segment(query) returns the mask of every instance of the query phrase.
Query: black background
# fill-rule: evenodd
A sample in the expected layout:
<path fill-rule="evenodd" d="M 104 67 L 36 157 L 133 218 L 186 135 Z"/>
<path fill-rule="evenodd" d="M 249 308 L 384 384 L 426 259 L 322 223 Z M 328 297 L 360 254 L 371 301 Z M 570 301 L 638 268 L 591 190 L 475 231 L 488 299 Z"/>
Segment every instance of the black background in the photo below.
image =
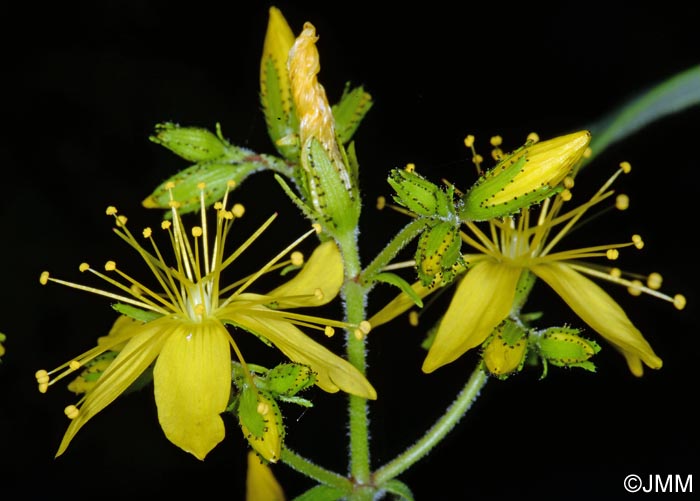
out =
<path fill-rule="evenodd" d="M 129 260 L 129 254 L 112 234 L 103 208 L 114 203 L 139 227 L 154 222 L 160 215 L 140 209 L 140 202 L 158 183 L 187 164 L 147 139 L 157 122 L 167 121 L 212 128 L 218 120 L 231 142 L 272 154 L 258 102 L 258 68 L 269 5 L 263 2 L 193 3 L 104 1 L 6 9 L 2 43 L 4 75 L 2 153 L 2 239 L 3 285 L 0 289 L 0 330 L 9 336 L 0 372 L 0 495 L 4 499 L 32 499 L 50 495 L 145 498 L 182 494 L 243 499 L 246 446 L 233 420 L 227 419 L 227 438 L 202 463 L 168 442 L 159 428 L 151 389 L 119 399 L 82 429 L 62 458 L 52 459 L 67 424 L 62 408 L 75 399 L 61 384 L 40 396 L 33 377 L 35 369 L 54 367 L 92 345 L 108 329 L 113 316 L 105 300 L 55 286 L 42 288 L 37 281 L 41 270 L 75 280 L 80 261 Z M 507 147 L 517 147 L 533 129 L 545 138 L 584 127 L 626 99 L 661 80 L 698 63 L 697 13 L 671 2 L 629 6 L 578 2 L 545 7 L 526 2 L 511 6 L 495 3 L 442 4 L 277 2 L 296 34 L 310 20 L 320 34 L 321 78 L 332 102 L 338 99 L 345 81 L 364 85 L 376 102 L 356 136 L 364 203 L 360 243 L 366 263 L 407 220 L 402 215 L 374 210 L 375 197 L 388 194 L 387 171 L 413 161 L 420 172 L 436 181 L 445 176 L 464 188 L 475 178 L 462 138 L 472 132 L 486 154 L 490 135 L 502 134 Z M 626 474 L 693 474 L 698 481 L 697 393 L 698 279 L 694 247 L 700 112 L 697 108 L 660 120 L 600 156 L 580 184 L 580 200 L 626 159 L 635 169 L 617 185 L 633 201 L 627 213 L 609 213 L 573 236 L 571 242 L 606 243 L 640 232 L 647 244 L 643 251 L 623 250 L 620 266 L 633 271 L 663 273 L 668 293 L 684 292 L 690 305 L 683 312 L 650 297 L 631 298 L 623 289 L 610 289 L 664 360 L 664 368 L 634 379 L 619 355 L 607 345 L 597 358 L 598 374 L 554 369 L 544 381 L 534 368 L 506 382 L 493 381 L 446 441 L 400 478 L 412 487 L 417 500 L 478 499 L 633 499 L 621 486 Z M 471 354 L 429 376 L 421 374 L 421 335 L 400 318 L 370 335 L 369 375 L 381 398 L 370 406 L 374 465 L 381 465 L 416 440 L 452 400 L 476 361 Z M 310 390 L 317 406 L 307 412 L 285 405 L 289 445 L 303 455 L 342 472 L 346 469 L 344 397 Z M 252 258 L 272 254 L 306 226 L 269 174 L 248 179 L 236 197 L 247 205 L 250 229 L 276 210 L 281 215 Z M 580 324 L 553 293 L 539 286 L 530 302 L 552 322 Z M 274 470 L 291 499 L 313 484 L 281 464 Z M 369 310 L 374 311 L 394 292 L 380 287 L 370 297 Z M 437 315 L 446 304 L 443 297 L 425 316 Z"/>

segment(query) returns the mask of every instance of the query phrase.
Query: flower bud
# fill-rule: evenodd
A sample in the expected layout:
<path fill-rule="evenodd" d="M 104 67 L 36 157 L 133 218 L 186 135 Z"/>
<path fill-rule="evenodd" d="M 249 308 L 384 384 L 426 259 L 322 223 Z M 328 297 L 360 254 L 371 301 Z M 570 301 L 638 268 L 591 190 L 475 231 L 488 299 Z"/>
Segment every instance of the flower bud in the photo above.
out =
<path fill-rule="evenodd" d="M 461 239 L 459 233 L 459 227 L 453 223 L 444 221 L 428 227 L 420 236 L 415 257 L 417 273 L 419 278 L 424 286 L 442 286 L 451 282 L 459 271 L 464 269 L 465 264 L 461 254 Z"/>
<path fill-rule="evenodd" d="M 299 153 L 299 146 L 297 141 L 291 139 L 296 134 L 298 123 L 291 94 L 291 88 L 287 64 L 289 52 L 293 45 L 295 38 L 292 31 L 280 10 L 275 7 L 270 7 L 268 24 L 263 49 L 263 53 L 260 66 L 260 91 L 261 103 L 266 122 L 269 135 L 279 153 L 288 160 L 297 161 Z"/>
<path fill-rule="evenodd" d="M 500 379 L 505 379 L 514 372 L 519 372 L 523 367 L 526 355 L 528 344 L 526 332 L 522 327 L 509 320 L 505 320 L 495 328 L 492 334 L 485 343 L 485 347 L 482 353 L 483 364 L 490 373 Z"/>
<path fill-rule="evenodd" d="M 242 392 L 238 409 L 239 423 L 244 436 L 252 447 L 264 460 L 274 463 L 278 461 L 280 457 L 282 443 L 285 432 L 281 413 L 276 402 L 269 393 L 259 389 L 254 390 L 246 386 Z"/>
<path fill-rule="evenodd" d="M 274 394 L 286 396 L 293 396 L 297 393 L 312 386 L 316 380 L 316 375 L 309 366 L 296 363 L 285 363 L 276 366 L 268 371 L 265 377 L 267 390 Z"/>
<path fill-rule="evenodd" d="M 600 351 L 600 346 L 594 341 L 586 339 L 578 335 L 581 330 L 564 327 L 551 327 L 540 333 L 536 343 L 539 354 L 543 361 L 544 369 L 542 377 L 546 376 L 548 363 L 561 367 L 578 367 L 595 373 L 595 365 L 589 359 Z"/>
<path fill-rule="evenodd" d="M 153 142 L 162 145 L 181 157 L 189 161 L 196 162 L 204 162 L 214 160 L 224 155 L 228 144 L 224 139 L 203 128 L 191 127 L 182 127 L 173 123 L 168 122 L 157 124 L 155 134 L 148 138 Z"/>
<path fill-rule="evenodd" d="M 528 142 L 522 147 L 510 154 L 504 156 L 494 168 L 485 173 L 463 197 L 463 204 L 459 211 L 460 218 L 464 221 L 472 220 L 477 221 L 506 216 L 543 200 L 561 191 L 561 184 L 581 159 L 590 141 L 590 132 L 585 130 L 541 142 Z"/>
<path fill-rule="evenodd" d="M 393 187 L 396 192 L 394 199 L 397 203 L 419 216 L 434 217 L 454 219 L 453 188 L 449 188 L 447 192 L 412 170 L 400 169 L 392 169 L 387 181 Z"/>

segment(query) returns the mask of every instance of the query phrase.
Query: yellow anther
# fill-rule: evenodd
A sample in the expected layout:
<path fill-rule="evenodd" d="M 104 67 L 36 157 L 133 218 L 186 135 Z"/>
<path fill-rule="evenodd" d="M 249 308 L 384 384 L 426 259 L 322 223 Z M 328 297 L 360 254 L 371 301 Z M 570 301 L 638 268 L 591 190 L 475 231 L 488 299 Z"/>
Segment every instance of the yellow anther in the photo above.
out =
<path fill-rule="evenodd" d="M 474 136 L 470 134 L 471 135 L 467 135 L 464 140 L 464 143 L 467 148 L 472 148 L 474 144 L 475 138 Z"/>
<path fill-rule="evenodd" d="M 614 278 L 620 278 L 622 274 L 621 270 L 618 268 L 612 268 L 609 270 L 609 274 Z"/>
<path fill-rule="evenodd" d="M 592 155 L 592 149 L 589 147 L 588 147 L 584 150 L 583 157 L 584 158 L 590 158 Z"/>
<path fill-rule="evenodd" d="M 202 236 L 203 232 L 202 228 L 198 226 L 193 226 L 191 232 L 193 237 L 197 238 Z"/>
<path fill-rule="evenodd" d="M 385 208 L 386 204 L 386 198 L 383 196 L 378 196 L 377 198 L 376 207 L 378 210 L 382 210 Z"/>
<path fill-rule="evenodd" d="M 565 189 L 561 191 L 560 196 L 563 201 L 566 202 L 570 201 L 572 198 L 572 193 L 570 190 L 566 189 Z"/>
<path fill-rule="evenodd" d="M 636 249 L 641 249 L 644 247 L 644 243 L 641 236 L 636 234 L 632 236 L 632 241 Z"/>
<path fill-rule="evenodd" d="M 174 189 L 176 185 L 175 184 L 173 181 L 167 181 L 169 182 L 165 183 L 164 187 L 166 190 L 170 190 Z"/>
<path fill-rule="evenodd" d="M 108 206 L 106 210 L 106 215 L 111 216 L 117 214 L 117 208 L 114 206 Z"/>
<path fill-rule="evenodd" d="M 106 262 L 104 267 L 106 271 L 113 271 L 116 269 L 116 265 L 115 261 L 111 261 L 111 260 Z"/>
<path fill-rule="evenodd" d="M 46 285 L 49 279 L 49 275 L 50 276 L 48 271 L 43 271 L 40 276 L 40 278 L 39 280 L 41 285 Z"/>
<path fill-rule="evenodd" d="M 407 172 L 415 172 L 415 164 L 413 163 L 407 163 L 404 169 Z"/>
<path fill-rule="evenodd" d="M 499 148 L 494 148 L 491 152 L 492 158 L 497 161 L 501 159 L 503 156 L 503 151 Z"/>
<path fill-rule="evenodd" d="M 369 321 L 365 320 L 364 320 L 360 322 L 359 327 L 359 328 L 363 334 L 368 334 L 371 330 L 371 325 Z"/>
<path fill-rule="evenodd" d="M 237 202 L 232 208 L 233 215 L 238 218 L 240 218 L 244 215 L 245 211 L 245 207 L 241 204 Z"/>
<path fill-rule="evenodd" d="M 531 141 L 534 143 L 538 142 L 540 140 L 539 136 L 536 132 L 533 132 L 529 133 L 526 139 L 526 141 Z"/>
<path fill-rule="evenodd" d="M 479 154 L 475 154 L 472 159 L 473 163 L 474 163 L 478 165 L 482 163 L 483 161 L 483 157 Z"/>
<path fill-rule="evenodd" d="M 634 280 L 631 282 L 631 286 L 627 289 L 630 295 L 637 296 L 641 295 L 642 291 L 641 289 L 643 286 L 642 282 L 638 280 Z"/>
<path fill-rule="evenodd" d="M 194 313 L 197 315 L 203 315 L 206 311 L 204 305 L 200 304 L 196 304 L 194 308 Z"/>
<path fill-rule="evenodd" d="M 419 324 L 419 317 L 418 312 L 415 311 L 415 310 L 411 310 L 413 311 L 410 311 L 408 316 L 409 324 L 414 327 L 417 327 Z"/>
<path fill-rule="evenodd" d="M 304 257 L 302 252 L 298 251 L 295 251 L 291 253 L 290 258 L 292 265 L 296 266 L 300 266 L 303 265 L 304 261 Z"/>
<path fill-rule="evenodd" d="M 236 185 L 236 181 L 234 180 L 228 180 L 227 183 L 227 187 L 230 189 L 234 188 Z"/>
<path fill-rule="evenodd" d="M 619 256 L 619 251 L 616 249 L 609 249 L 606 251 L 606 255 L 607 259 L 612 260 L 616 260 Z"/>
<path fill-rule="evenodd" d="M 329 326 L 325 326 L 324 330 L 324 334 L 329 338 L 333 336 L 335 332 L 335 330 L 333 327 Z"/>
<path fill-rule="evenodd" d="M 312 228 L 315 230 L 316 234 L 320 234 L 322 230 L 321 224 L 315 223 L 313 225 L 312 223 Z"/>
<path fill-rule="evenodd" d="M 35 372 L 35 377 L 37 381 L 37 383 L 42 384 L 46 384 L 49 382 L 50 378 L 47 371 L 43 369 L 42 369 Z"/>
<path fill-rule="evenodd" d="M 324 294 L 322 290 L 323 289 L 317 288 L 314 291 L 314 296 L 316 299 L 320 301 L 324 299 Z"/>
<path fill-rule="evenodd" d="M 70 419 L 72 420 L 78 417 L 80 413 L 79 409 L 74 405 L 68 405 L 64 410 L 65 415 Z"/>
<path fill-rule="evenodd" d="M 656 272 L 652 272 L 647 278 L 647 286 L 651 289 L 656 290 L 660 289 L 663 280 L 661 274 L 660 274 Z"/>
<path fill-rule="evenodd" d="M 145 227 L 142 233 L 144 238 L 150 238 L 152 235 L 152 231 L 150 227 Z"/>
<path fill-rule="evenodd" d="M 234 215 L 231 211 L 227 210 L 221 210 L 220 213 L 221 217 L 229 221 L 234 219 Z"/>
<path fill-rule="evenodd" d="M 673 299 L 673 304 L 676 309 L 681 310 L 685 308 L 686 304 L 686 297 L 681 294 L 676 294 Z"/>
<path fill-rule="evenodd" d="M 354 332 L 354 337 L 359 341 L 364 339 L 365 335 L 360 329 L 355 329 Z"/>
<path fill-rule="evenodd" d="M 204 182 L 200 182 L 197 184 L 197 188 L 200 190 L 204 190 L 206 187 L 206 183 Z"/>
<path fill-rule="evenodd" d="M 82 364 L 79 361 L 75 360 L 71 360 L 69 363 L 69 368 L 74 371 L 80 368 Z"/>
<path fill-rule="evenodd" d="M 175 200 L 171 200 L 168 202 L 168 206 L 171 208 L 178 209 L 181 207 L 181 203 L 179 201 Z"/>
<path fill-rule="evenodd" d="M 258 413 L 259 414 L 263 416 L 267 415 L 270 409 L 270 406 L 265 402 L 260 401 L 262 402 L 259 402 L 256 409 Z"/>
<path fill-rule="evenodd" d="M 48 383 L 39 383 L 38 388 L 39 392 L 43 394 L 47 392 L 49 385 Z"/>
<path fill-rule="evenodd" d="M 499 135 L 495 135 L 490 138 L 490 144 L 495 147 L 497 147 L 501 145 L 503 140 L 502 141 L 502 137 Z"/>
<path fill-rule="evenodd" d="M 566 189 L 570 190 L 574 187 L 575 183 L 573 177 L 569 176 L 566 176 L 564 179 L 563 184 Z"/>
<path fill-rule="evenodd" d="M 619 164 L 619 165 L 623 173 L 628 174 L 630 171 L 631 173 L 631 165 L 629 162 L 625 161 L 624 161 Z"/>
<path fill-rule="evenodd" d="M 213 208 L 218 211 L 222 209 L 223 207 L 223 205 L 221 201 L 218 201 L 214 203 Z"/>
<path fill-rule="evenodd" d="M 128 220 L 128 218 L 127 217 L 123 215 L 120 215 L 116 217 L 117 225 L 121 227 L 125 226 Z"/>
<path fill-rule="evenodd" d="M 629 197 L 625 194 L 620 194 L 616 196 L 615 207 L 619 210 L 624 210 L 628 209 L 629 205 Z"/>
<path fill-rule="evenodd" d="M 169 230 L 172 225 L 171 221 L 165 220 L 161 222 L 161 228 L 165 230 Z"/>

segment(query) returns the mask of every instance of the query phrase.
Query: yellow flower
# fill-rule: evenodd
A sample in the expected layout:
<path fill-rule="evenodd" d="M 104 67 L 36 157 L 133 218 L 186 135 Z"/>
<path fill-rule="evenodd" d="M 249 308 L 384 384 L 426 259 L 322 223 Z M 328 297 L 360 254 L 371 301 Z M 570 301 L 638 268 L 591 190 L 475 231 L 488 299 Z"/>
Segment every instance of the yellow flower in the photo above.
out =
<path fill-rule="evenodd" d="M 566 189 L 553 198 L 545 200 L 537 214 L 534 209 L 525 209 L 517 216 L 489 220 L 485 231 L 469 220 L 461 238 L 476 252 L 462 255 L 468 267 L 439 326 L 422 368 L 427 374 L 455 360 L 470 349 L 480 346 L 499 324 L 512 313 L 517 284 L 523 272 L 531 272 L 551 287 L 579 317 L 623 354 L 632 373 L 636 376 L 643 375 L 643 364 L 655 369 L 662 367 L 662 362 L 620 306 L 598 285 L 588 278 L 590 276 L 627 287 L 632 294 L 646 293 L 671 302 L 680 310 L 686 305 L 683 295 L 669 296 L 659 292 L 660 276 L 656 273 L 649 275 L 646 286 L 636 279 L 625 278 L 618 269 L 582 261 L 587 258 L 604 257 L 612 260 L 618 257 L 618 249 L 630 246 L 643 247 L 642 238 L 635 234 L 629 242 L 609 244 L 559 251 L 553 250 L 590 209 L 613 195 L 610 186 L 621 172 L 629 172 L 629 163 L 623 162 L 620 169 L 586 202 L 568 211 L 563 210 L 566 202 L 571 199 L 572 177 L 563 181 Z M 375 327 L 395 317 L 412 306 L 413 302 L 403 293 L 371 318 L 370 323 Z M 421 298 L 435 290 L 416 283 L 412 287 Z M 624 201 L 618 208 L 627 207 Z"/>
<path fill-rule="evenodd" d="M 178 212 L 178 202 L 171 202 L 171 219 L 163 222 L 162 227 L 168 233 L 174 259 L 169 265 L 162 250 L 155 244 L 150 227 L 143 230 L 144 245 L 127 229 L 126 218 L 112 206 L 106 210 L 116 221 L 115 233 L 139 254 L 151 272 L 157 289 L 137 281 L 118 267 L 114 261 L 107 261 L 104 274 L 83 262 L 79 270 L 93 273 L 111 284 L 118 293 L 52 278 L 46 271 L 40 277 L 42 285 L 50 281 L 105 296 L 124 305 L 133 306 L 158 318 L 145 322 L 133 322 L 123 325 L 94 348 L 50 372 L 41 369 L 36 374 L 40 392 L 45 392 L 50 385 L 81 368 L 108 350 L 119 349 L 119 353 L 77 405 L 67 406 L 66 413 L 72 420 L 57 452 L 57 456 L 63 453 L 79 429 L 120 395 L 153 363 L 154 392 L 160 424 L 167 438 L 177 446 L 202 460 L 224 437 L 224 425 L 220 415 L 228 405 L 231 388 L 232 349 L 237 360 L 247 367 L 235 339 L 241 331 L 248 331 L 274 345 L 293 361 L 310 366 L 316 373 L 316 384 L 327 392 L 345 391 L 369 399 L 377 398 L 375 390 L 356 368 L 303 333 L 296 325 L 314 328 L 331 335 L 334 327 L 367 329 L 366 325 L 357 326 L 307 315 L 288 310 L 326 304 L 338 294 L 343 278 L 342 261 L 335 243 L 328 241 L 319 245 L 299 273 L 286 283 L 266 294 L 247 292 L 262 274 L 289 264 L 281 261 L 303 239 L 316 231 L 311 230 L 274 257 L 259 271 L 226 285 L 223 274 L 274 220 L 273 215 L 237 249 L 227 255 L 224 246 L 235 220 L 243 215 L 244 209 L 239 203 L 227 208 L 228 191 L 215 206 L 216 220 L 211 226 L 207 218 L 202 184 L 200 220 L 188 233 Z M 293 252 L 291 262 L 298 264 L 299 256 Z M 236 326 L 232 334 L 225 326 Z"/>
<path fill-rule="evenodd" d="M 257 456 L 255 452 L 251 451 L 248 454 L 248 466 L 246 478 L 246 501 L 285 501 L 285 496 L 282 488 L 275 478 L 270 467 Z"/>

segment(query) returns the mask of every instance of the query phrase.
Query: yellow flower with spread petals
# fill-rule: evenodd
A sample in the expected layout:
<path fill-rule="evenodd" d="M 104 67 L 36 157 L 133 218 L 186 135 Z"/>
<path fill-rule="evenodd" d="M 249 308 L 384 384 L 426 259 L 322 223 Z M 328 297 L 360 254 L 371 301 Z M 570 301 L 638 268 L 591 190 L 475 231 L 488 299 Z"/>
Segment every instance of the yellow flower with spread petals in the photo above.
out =
<path fill-rule="evenodd" d="M 660 276 L 655 273 L 649 275 L 646 286 L 637 279 L 624 278 L 618 269 L 581 261 L 588 258 L 602 257 L 612 260 L 618 257 L 618 249 L 630 246 L 643 247 L 642 239 L 636 234 L 627 242 L 556 251 L 555 248 L 590 209 L 613 195 L 610 187 L 621 172 L 628 172 L 631 166 L 623 161 L 619 170 L 586 202 L 567 211 L 564 206 L 571 199 L 572 177 L 564 181 L 565 189 L 555 197 L 545 200 L 537 215 L 534 209 L 525 209 L 518 215 L 488 221 L 486 231 L 470 220 L 465 222 L 466 230 L 461 233 L 462 240 L 476 252 L 462 255 L 468 268 L 457 285 L 453 298 L 439 325 L 436 335 L 422 366 L 424 372 L 429 373 L 455 360 L 472 348 L 479 347 L 499 324 L 512 313 L 517 314 L 513 309 L 517 285 L 523 273 L 532 273 L 551 287 L 581 319 L 623 354 L 632 373 L 637 377 L 643 374 L 643 364 L 654 369 L 661 368 L 662 362 L 619 304 L 588 276 L 625 286 L 634 294 L 646 293 L 671 302 L 680 310 L 686 305 L 683 295 L 669 296 L 659 292 Z M 415 303 L 403 293 L 386 306 L 369 320 L 373 327 L 388 321 L 410 308 Z M 435 290 L 417 283 L 412 286 L 418 297 L 424 297 Z M 626 208 L 625 198 L 617 204 L 620 209 Z"/>
<path fill-rule="evenodd" d="M 225 243 L 235 220 L 243 215 L 244 209 L 239 203 L 227 208 L 228 191 L 215 206 L 216 222 L 210 226 L 204 204 L 205 185 L 201 184 L 201 221 L 187 233 L 175 200 L 171 204 L 171 219 L 163 222 L 162 227 L 169 235 L 174 260 L 168 264 L 149 227 L 143 231 L 144 245 L 127 229 L 126 218 L 111 206 L 106 212 L 116 220 L 115 233 L 141 256 L 152 274 L 156 288 L 137 281 L 118 267 L 114 261 L 107 261 L 104 274 L 83 262 L 79 270 L 93 273 L 111 284 L 119 292 L 112 292 L 53 278 L 45 271 L 39 280 L 43 285 L 50 281 L 105 296 L 124 305 L 152 315 L 156 319 L 122 323 L 91 350 L 50 372 L 41 369 L 36 375 L 41 393 L 67 375 L 73 373 L 107 351 L 118 349 L 118 353 L 77 405 L 67 406 L 66 413 L 72 420 L 57 452 L 57 456 L 63 453 L 79 429 L 126 390 L 152 364 L 155 397 L 160 425 L 169 441 L 202 460 L 224 437 L 224 424 L 220 416 L 230 401 L 233 355 L 246 368 L 245 362 L 236 342 L 239 331 L 248 331 L 274 345 L 293 361 L 310 366 L 316 374 L 316 385 L 328 392 L 343 391 L 370 399 L 376 398 L 376 391 L 356 368 L 306 335 L 297 326 L 312 327 L 328 334 L 335 328 L 362 328 L 289 310 L 326 304 L 338 294 L 343 280 L 342 260 L 335 242 L 328 241 L 319 245 L 299 273 L 286 283 L 265 294 L 248 292 L 255 280 L 269 271 L 303 261 L 292 249 L 316 229 L 310 231 L 274 257 L 259 271 L 226 285 L 223 274 L 274 220 L 273 215 L 236 250 L 226 254 Z M 292 251 L 291 260 L 281 261 Z M 227 325 L 234 326 L 232 334 Z"/>

